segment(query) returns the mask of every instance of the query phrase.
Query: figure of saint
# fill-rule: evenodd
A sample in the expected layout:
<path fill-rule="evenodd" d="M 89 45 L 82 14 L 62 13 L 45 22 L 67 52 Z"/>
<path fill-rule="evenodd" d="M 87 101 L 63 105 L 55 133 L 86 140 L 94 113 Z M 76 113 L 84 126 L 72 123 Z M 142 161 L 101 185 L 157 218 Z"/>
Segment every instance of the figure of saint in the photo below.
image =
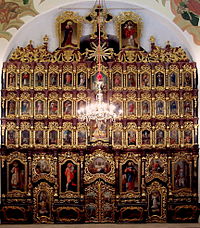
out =
<path fill-rule="evenodd" d="M 78 144 L 86 144 L 86 131 L 78 131 Z"/>
<path fill-rule="evenodd" d="M 176 79 L 177 81 L 176 77 L 176 73 L 174 72 L 173 71 L 170 75 L 170 86 L 176 86 L 177 84 L 177 82 Z"/>
<path fill-rule="evenodd" d="M 44 79 L 43 81 L 44 77 L 43 79 L 44 76 L 42 72 L 38 72 L 37 74 L 36 72 L 35 79 L 35 85 L 38 86 L 43 86 L 43 83 Z"/>
<path fill-rule="evenodd" d="M 135 183 L 137 180 L 137 170 L 136 170 L 133 162 L 132 161 L 128 161 L 126 166 L 123 172 L 122 182 L 124 186 L 123 185 L 123 190 L 126 191 L 134 191 L 135 189 Z"/>
<path fill-rule="evenodd" d="M 99 121 L 96 123 L 95 122 L 94 130 L 92 136 L 96 139 L 101 139 L 106 138 L 106 126 L 103 122 Z"/>
<path fill-rule="evenodd" d="M 164 131 L 160 130 L 156 131 L 156 144 L 164 144 Z"/>
<path fill-rule="evenodd" d="M 41 130 L 35 132 L 35 143 L 38 144 L 43 144 L 43 131 L 39 131 Z"/>
<path fill-rule="evenodd" d="M 150 144 L 150 131 L 146 130 L 142 131 L 142 144 Z"/>
<path fill-rule="evenodd" d="M 48 196 L 46 192 L 47 191 L 41 191 L 38 198 L 39 198 L 38 207 L 39 210 L 38 211 L 40 216 L 48 216 L 49 214 L 49 209 Z"/>
<path fill-rule="evenodd" d="M 12 72 L 8 74 L 8 86 L 12 86 L 10 87 L 15 86 L 16 78 L 16 77 L 15 73 Z"/>
<path fill-rule="evenodd" d="M 11 171 L 11 182 L 10 180 L 11 185 L 11 189 L 16 190 L 24 190 L 24 183 L 25 179 L 24 174 L 24 169 L 20 168 L 20 164 L 18 160 L 14 160 L 16 161 L 13 161 Z"/>
<path fill-rule="evenodd" d="M 192 131 L 190 130 L 185 130 L 184 133 L 184 143 L 187 144 L 192 144 Z"/>
<path fill-rule="evenodd" d="M 192 83 L 191 84 L 192 80 L 191 77 L 191 73 L 187 72 L 184 74 L 184 86 L 189 86 L 190 87 Z"/>
<path fill-rule="evenodd" d="M 149 170 L 151 174 L 152 173 L 162 173 L 163 172 L 163 168 L 161 167 L 160 160 L 154 159 L 152 159 Z"/>
<path fill-rule="evenodd" d="M 113 76 L 113 86 L 116 87 L 121 87 L 122 86 L 121 75 L 121 74 L 117 72 L 117 74 L 116 72 Z"/>
<path fill-rule="evenodd" d="M 78 110 L 83 110 L 81 111 L 85 112 L 86 102 L 82 100 L 81 99 L 78 103 Z"/>
<path fill-rule="evenodd" d="M 156 115 L 163 115 L 164 113 L 164 102 L 162 101 L 157 101 L 156 104 Z"/>
<path fill-rule="evenodd" d="M 128 87 L 135 87 L 136 85 L 136 75 L 134 73 L 130 72 L 127 76 L 128 77 L 127 80 Z"/>
<path fill-rule="evenodd" d="M 8 102 L 8 115 L 12 115 L 15 114 L 16 106 L 16 105 L 15 101 L 11 100 L 9 101 Z"/>
<path fill-rule="evenodd" d="M 68 72 L 67 71 L 64 75 L 64 85 L 67 86 L 72 86 L 72 74 Z"/>
<path fill-rule="evenodd" d="M 187 100 L 185 101 L 184 102 L 184 114 L 187 115 L 192 115 L 192 106 L 191 108 L 192 104 L 191 106 L 191 101 Z"/>
<path fill-rule="evenodd" d="M 9 130 L 7 134 L 7 144 L 16 144 L 15 133 L 15 131 L 13 130 Z"/>
<path fill-rule="evenodd" d="M 50 86 L 57 86 L 58 82 L 57 84 L 58 80 L 58 75 L 55 73 L 51 73 L 50 76 Z"/>
<path fill-rule="evenodd" d="M 36 115 L 43 115 L 43 101 L 42 100 L 38 100 L 37 102 L 36 100 L 35 111 Z"/>
<path fill-rule="evenodd" d="M 176 130 L 171 130 L 170 133 L 170 144 L 178 144 L 178 131 Z"/>
<path fill-rule="evenodd" d="M 31 75 L 27 72 L 24 72 L 22 75 L 22 85 L 25 86 L 29 86 L 30 76 Z"/>
<path fill-rule="evenodd" d="M 142 87 L 149 87 L 150 85 L 150 75 L 146 72 L 142 74 L 142 79 L 141 77 L 142 81 L 141 80 Z"/>
<path fill-rule="evenodd" d="M 30 108 L 30 104 L 29 101 L 25 100 L 26 101 L 22 101 L 21 111 L 22 115 L 27 115 L 25 114 L 29 115 L 30 113 L 29 112 Z"/>
<path fill-rule="evenodd" d="M 128 131 L 128 145 L 136 145 L 136 132 L 134 131 Z"/>
<path fill-rule="evenodd" d="M 65 170 L 66 184 L 66 191 L 76 191 L 77 187 L 77 183 L 75 182 L 75 178 L 76 172 L 77 172 L 73 163 L 71 162 L 69 162 L 69 164 L 68 162 Z"/>
<path fill-rule="evenodd" d="M 152 212 L 159 211 L 160 209 L 160 200 L 159 193 L 156 191 L 154 191 L 151 195 L 151 206 Z"/>
<path fill-rule="evenodd" d="M 114 134 L 114 145 L 122 145 L 122 132 L 119 131 L 115 131 Z"/>
<path fill-rule="evenodd" d="M 122 32 L 122 37 L 125 42 L 122 43 L 124 43 L 123 47 L 126 46 L 136 47 L 138 46 L 137 35 L 137 31 L 136 24 L 135 24 L 131 21 L 130 20 L 126 22 L 123 27 Z"/>
<path fill-rule="evenodd" d="M 72 143 L 72 132 L 69 130 L 67 130 L 63 132 L 63 145 L 71 145 Z"/>
<path fill-rule="evenodd" d="M 170 114 L 177 114 L 175 115 L 179 114 L 177 112 L 177 101 L 170 101 Z"/>
<path fill-rule="evenodd" d="M 58 134 L 57 131 L 53 131 L 55 130 L 49 132 L 49 143 L 50 145 L 54 144 L 58 144 L 57 143 Z"/>
<path fill-rule="evenodd" d="M 49 111 L 50 115 L 57 115 L 58 113 L 58 102 L 56 101 L 51 101 L 50 104 L 49 109 L 50 113 Z"/>
<path fill-rule="evenodd" d="M 186 178 L 189 174 L 188 169 L 188 164 L 184 161 L 179 161 L 176 167 L 175 172 L 175 186 L 178 188 L 183 188 L 188 187 L 189 183 L 188 179 Z"/>
<path fill-rule="evenodd" d="M 156 75 L 156 86 L 164 86 L 164 74 L 160 72 L 159 71 Z"/>
<path fill-rule="evenodd" d="M 67 21 L 67 23 L 64 29 L 64 36 L 63 41 L 61 45 L 63 47 L 68 45 L 72 45 L 75 46 L 72 42 L 73 30 L 73 26 L 72 28 L 73 22 L 71 21 Z"/>
<path fill-rule="evenodd" d="M 122 113 L 122 109 L 121 108 L 122 106 L 121 102 L 115 102 L 114 105 L 115 106 L 114 113 L 118 116 Z"/>
<path fill-rule="evenodd" d="M 150 105 L 148 101 L 143 101 L 142 104 L 142 114 L 148 114 L 149 116 L 150 112 Z"/>
<path fill-rule="evenodd" d="M 69 100 L 65 101 L 64 104 L 63 111 L 64 115 L 71 115 L 72 113 L 72 102 Z"/>
<path fill-rule="evenodd" d="M 128 115 L 135 115 L 136 109 L 136 105 L 134 101 L 129 101 L 128 104 Z"/>
<path fill-rule="evenodd" d="M 35 168 L 37 174 L 46 173 L 46 174 L 50 173 L 51 170 L 49 164 L 45 159 L 40 159 Z"/>
<path fill-rule="evenodd" d="M 81 86 L 86 87 L 86 77 L 85 73 L 81 72 L 80 72 L 78 76 L 78 86 L 81 87 Z"/>
<path fill-rule="evenodd" d="M 31 143 L 30 142 L 30 135 L 29 131 L 25 130 L 21 132 L 21 143 L 22 145 L 27 144 Z"/>

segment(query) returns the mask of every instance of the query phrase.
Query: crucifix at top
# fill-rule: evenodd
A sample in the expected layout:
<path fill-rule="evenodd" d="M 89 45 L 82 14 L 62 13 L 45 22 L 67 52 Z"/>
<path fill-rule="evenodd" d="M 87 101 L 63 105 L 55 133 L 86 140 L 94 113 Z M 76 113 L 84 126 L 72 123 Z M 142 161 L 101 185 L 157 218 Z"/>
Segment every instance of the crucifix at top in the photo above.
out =
<path fill-rule="evenodd" d="M 94 39 L 98 37 L 99 30 L 99 26 L 100 28 L 100 32 L 101 38 L 106 39 L 107 39 L 107 36 L 105 30 L 105 23 L 107 23 L 111 21 L 113 17 L 112 16 L 111 14 L 107 13 L 107 10 L 101 7 L 103 6 L 100 5 L 96 5 L 98 6 L 95 6 L 91 13 L 86 17 L 86 19 L 89 23 L 93 24 L 93 33 L 91 35 L 91 39 Z M 100 26 L 99 25 L 100 23 Z"/>

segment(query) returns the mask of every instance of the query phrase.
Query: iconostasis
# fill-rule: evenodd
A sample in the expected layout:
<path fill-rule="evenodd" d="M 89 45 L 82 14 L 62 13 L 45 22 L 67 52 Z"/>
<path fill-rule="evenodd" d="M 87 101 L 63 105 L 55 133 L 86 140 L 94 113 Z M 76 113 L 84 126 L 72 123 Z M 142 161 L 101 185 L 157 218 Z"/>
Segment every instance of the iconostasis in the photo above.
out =
<path fill-rule="evenodd" d="M 113 223 L 142 222 L 197 222 L 198 216 L 197 175 L 198 153 L 197 130 L 198 121 L 197 114 L 197 102 L 198 98 L 196 64 L 189 59 L 182 47 L 172 47 L 168 41 L 165 47 L 158 47 L 154 37 L 150 38 L 151 51 L 147 52 L 139 46 L 142 33 L 142 19 L 133 12 L 124 12 L 115 18 L 116 39 L 112 39 L 105 31 L 104 25 L 113 20 L 113 16 L 98 5 L 85 18 L 69 10 L 56 18 L 56 24 L 59 46 L 54 52 L 48 51 L 48 37 L 44 36 L 43 46 L 34 47 L 31 41 L 26 47 L 17 47 L 3 67 L 2 94 L 2 146 L 1 150 L 2 166 L 2 199 L 1 210 L 3 223 L 60 223 L 109 222 Z M 78 111 L 95 101 L 97 90 L 97 76 L 98 72 L 97 59 L 98 29 L 100 29 L 101 41 L 101 69 L 104 101 L 115 106 L 114 112 L 119 117 L 114 121 L 104 122 L 92 121 L 88 122 L 80 120 Z M 82 23 L 92 23 L 93 31 L 88 38 L 82 37 Z M 102 23 L 99 28 L 97 17 L 101 17 Z"/>

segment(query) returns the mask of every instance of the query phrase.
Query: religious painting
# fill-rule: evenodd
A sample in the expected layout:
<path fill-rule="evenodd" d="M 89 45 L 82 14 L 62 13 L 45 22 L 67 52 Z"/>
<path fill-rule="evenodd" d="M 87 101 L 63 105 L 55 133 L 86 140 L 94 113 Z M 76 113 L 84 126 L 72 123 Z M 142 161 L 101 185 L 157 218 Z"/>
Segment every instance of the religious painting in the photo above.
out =
<path fill-rule="evenodd" d="M 63 13 L 56 18 L 57 24 L 57 29 L 59 41 L 59 46 L 62 48 L 76 48 L 80 46 L 80 38 L 82 30 L 82 25 L 83 19 L 80 15 L 79 17 L 78 14 L 71 11 L 67 11 Z"/>
<path fill-rule="evenodd" d="M 141 74 L 141 82 L 140 83 L 142 88 L 146 87 L 150 87 L 151 85 L 151 77 L 149 73 L 147 72 L 145 72 Z"/>
<path fill-rule="evenodd" d="M 38 201 L 37 199 L 38 205 L 38 216 L 40 217 L 45 216 L 49 217 L 50 215 L 50 210 L 51 210 L 49 202 L 49 196 L 47 191 L 43 190 L 39 192 L 38 197 Z"/>
<path fill-rule="evenodd" d="M 21 131 L 21 145 L 25 145 L 23 144 L 29 145 L 30 143 L 30 132 L 27 130 L 23 130 L 25 131 Z"/>
<path fill-rule="evenodd" d="M 90 129 L 91 135 L 90 133 L 91 137 L 91 141 L 96 141 L 100 140 L 105 141 L 103 140 L 108 140 L 108 131 L 107 124 L 105 122 L 101 121 L 92 121 L 90 126 L 92 127 L 90 127 L 91 131 Z"/>
<path fill-rule="evenodd" d="M 81 112 L 82 114 L 82 112 L 85 113 L 86 103 L 85 101 L 81 100 L 77 102 L 77 114 L 80 110 Z"/>
<path fill-rule="evenodd" d="M 35 103 L 35 115 L 44 115 L 44 101 L 42 100 L 37 100 Z"/>
<path fill-rule="evenodd" d="M 113 88 L 119 88 L 123 86 L 123 81 L 122 74 L 118 72 L 117 72 L 113 74 L 112 81 L 113 79 L 112 84 Z"/>
<path fill-rule="evenodd" d="M 72 87 L 73 83 L 73 77 L 71 72 L 65 72 L 63 75 L 63 86 L 68 87 Z"/>
<path fill-rule="evenodd" d="M 135 164 L 132 160 L 128 160 L 125 164 L 122 165 L 122 177 L 121 182 L 122 188 L 121 186 L 122 192 L 128 192 L 130 191 L 137 192 L 139 191 L 138 187 L 138 165 Z"/>
<path fill-rule="evenodd" d="M 160 174 L 164 172 L 163 164 L 162 163 L 161 159 L 151 159 L 151 161 L 149 167 L 149 171 L 151 174 L 160 173 Z"/>
<path fill-rule="evenodd" d="M 183 74 L 183 86 L 186 87 L 192 87 L 192 74 L 190 72 L 186 72 L 184 73 Z"/>
<path fill-rule="evenodd" d="M 20 160 L 16 159 L 10 163 L 8 167 L 9 169 L 9 191 L 19 190 L 20 191 L 24 192 L 25 190 L 25 166 Z"/>
<path fill-rule="evenodd" d="M 53 130 L 49 132 L 49 145 L 51 145 L 56 144 L 57 146 L 58 142 L 58 132 L 54 130 Z"/>
<path fill-rule="evenodd" d="M 188 116 L 186 115 L 192 115 L 192 101 L 190 100 L 185 100 L 183 103 L 183 104 L 184 115 Z"/>
<path fill-rule="evenodd" d="M 7 115 L 15 115 L 16 109 L 16 102 L 13 100 L 9 100 L 7 103 Z"/>
<path fill-rule="evenodd" d="M 156 115 L 164 115 L 165 111 L 164 113 L 165 110 L 163 109 L 165 108 L 164 101 L 159 100 L 157 101 L 156 102 Z"/>
<path fill-rule="evenodd" d="M 53 87 L 57 87 L 59 83 L 59 75 L 57 73 L 53 72 L 49 74 L 49 86 Z"/>
<path fill-rule="evenodd" d="M 8 130 L 7 133 L 7 142 L 8 146 L 10 144 L 16 144 L 16 131 L 14 130 Z"/>
<path fill-rule="evenodd" d="M 137 87 L 137 74 L 132 72 L 129 72 L 127 75 L 127 87 L 129 88 L 133 88 Z"/>
<path fill-rule="evenodd" d="M 60 176 L 61 174 L 61 180 L 60 185 L 61 183 L 61 192 L 67 192 L 71 191 L 74 192 L 78 192 L 78 168 L 77 164 L 70 160 L 65 161 L 67 162 L 62 163 L 60 172 L 61 170 Z"/>
<path fill-rule="evenodd" d="M 165 132 L 162 130 L 157 130 L 156 133 L 156 143 L 157 145 L 161 145 L 165 144 Z"/>
<path fill-rule="evenodd" d="M 114 108 L 114 112 L 117 116 L 121 116 L 123 112 L 122 106 L 122 102 L 118 101 L 114 101 L 116 102 L 113 102 Z"/>
<path fill-rule="evenodd" d="M 184 144 L 192 144 L 193 142 L 193 131 L 189 129 L 185 129 L 187 130 L 184 130 Z"/>
<path fill-rule="evenodd" d="M 149 130 L 143 130 L 142 133 L 142 145 L 150 145 L 151 141 L 151 135 Z"/>
<path fill-rule="evenodd" d="M 108 174 L 111 170 L 111 164 L 105 159 L 107 158 L 102 157 L 99 157 L 95 158 L 89 163 L 88 167 L 88 171 L 93 174 L 101 173 L 104 174 Z"/>
<path fill-rule="evenodd" d="M 128 139 L 128 146 L 136 146 L 137 140 L 137 136 L 135 135 L 137 135 L 136 131 L 133 130 L 129 130 L 128 133 L 127 137 Z"/>
<path fill-rule="evenodd" d="M 45 79 L 44 74 L 42 72 L 39 72 L 35 73 L 35 77 L 34 75 L 35 78 L 34 82 L 35 80 L 35 85 L 34 83 L 35 87 L 44 87 L 45 85 L 44 81 Z"/>
<path fill-rule="evenodd" d="M 14 72 L 10 72 L 9 74 L 8 72 L 8 78 L 7 81 L 8 79 L 7 83 L 8 87 L 16 87 L 16 74 Z"/>
<path fill-rule="evenodd" d="M 156 81 L 156 87 L 160 87 L 159 86 L 163 87 L 165 85 L 165 81 L 163 80 L 165 80 L 164 75 L 162 72 L 157 72 L 155 75 L 155 80 L 156 78 L 155 83 Z"/>
<path fill-rule="evenodd" d="M 71 145 L 72 143 L 72 131 L 70 130 L 64 130 L 63 133 L 63 145 Z"/>
<path fill-rule="evenodd" d="M 43 140 L 44 142 L 44 132 L 41 130 L 36 130 L 35 133 L 35 143 L 36 145 L 40 144 L 44 144 Z"/>
<path fill-rule="evenodd" d="M 122 131 L 114 131 L 113 134 L 113 145 L 116 146 L 121 146 L 122 144 Z"/>
<path fill-rule="evenodd" d="M 150 115 L 150 102 L 145 100 L 146 101 L 142 101 L 142 115 Z"/>
<path fill-rule="evenodd" d="M 137 28 L 137 24 L 130 20 L 127 20 L 125 23 L 121 24 L 121 34 L 122 48 L 128 47 L 131 48 L 139 48 L 139 42 Z"/>
<path fill-rule="evenodd" d="M 128 116 L 132 116 L 132 115 L 136 116 L 136 112 L 137 108 L 136 103 L 135 101 L 128 101 L 127 106 L 127 110 L 128 114 L 127 112 Z"/>
<path fill-rule="evenodd" d="M 78 145 L 86 145 L 87 141 L 86 136 L 87 138 L 86 130 L 79 130 L 77 135 L 77 139 Z"/>
<path fill-rule="evenodd" d="M 171 145 L 175 144 L 179 144 L 179 133 L 177 129 L 172 129 L 174 130 L 170 130 L 170 143 Z"/>
<path fill-rule="evenodd" d="M 157 190 L 153 190 L 149 196 L 149 200 L 148 204 L 149 206 L 148 210 L 149 216 L 158 215 L 156 216 L 161 216 L 161 210 L 162 204 L 161 202 L 162 198 L 160 192 Z"/>
<path fill-rule="evenodd" d="M 24 72 L 23 74 L 22 72 L 21 78 L 21 82 L 22 86 L 30 86 L 30 73 L 26 72 Z"/>
<path fill-rule="evenodd" d="M 21 103 L 21 115 L 30 115 L 30 102 L 27 100 L 23 100 Z"/>
<path fill-rule="evenodd" d="M 178 86 L 178 76 L 176 72 L 171 72 L 169 75 L 169 86 L 174 87 Z"/>
<path fill-rule="evenodd" d="M 87 85 L 87 77 L 86 73 L 82 72 L 79 72 L 77 75 L 77 87 L 86 87 Z"/>
<path fill-rule="evenodd" d="M 72 113 L 72 101 L 70 100 L 66 100 L 65 102 L 64 100 L 63 107 L 63 115 L 70 115 L 71 117 Z"/>
<path fill-rule="evenodd" d="M 102 89 L 108 89 L 109 87 L 108 78 L 104 72 L 100 72 L 102 76 L 103 77 L 98 79 L 97 76 L 99 72 L 95 73 L 91 78 L 91 90 L 96 90 L 100 89 L 98 87 L 99 85 L 96 83 L 100 81 L 100 87 Z"/>
<path fill-rule="evenodd" d="M 49 174 L 51 170 L 51 167 L 49 163 L 46 159 L 41 159 L 36 163 L 35 170 L 36 174 Z"/>
<path fill-rule="evenodd" d="M 178 102 L 176 100 L 172 100 L 171 102 L 170 100 L 170 108 L 169 106 L 170 110 L 170 115 L 178 115 Z"/>
<path fill-rule="evenodd" d="M 58 115 L 58 101 L 54 100 L 53 100 L 49 102 L 49 115 Z"/>
<path fill-rule="evenodd" d="M 174 182 L 174 190 L 178 190 L 182 188 L 190 188 L 190 169 L 189 164 L 186 160 L 182 159 L 181 159 L 174 163 L 174 174 L 173 178 Z"/>

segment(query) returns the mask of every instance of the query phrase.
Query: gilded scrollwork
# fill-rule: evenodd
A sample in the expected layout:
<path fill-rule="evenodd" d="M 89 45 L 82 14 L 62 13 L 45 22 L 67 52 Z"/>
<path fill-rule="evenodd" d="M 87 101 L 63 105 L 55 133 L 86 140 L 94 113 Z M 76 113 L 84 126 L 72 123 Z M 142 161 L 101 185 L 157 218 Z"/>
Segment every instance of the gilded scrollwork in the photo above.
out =
<path fill-rule="evenodd" d="M 88 154 L 85 156 L 86 162 L 85 160 L 85 165 L 84 176 L 85 184 L 88 184 L 95 181 L 96 180 L 101 179 L 109 183 L 113 184 L 115 181 L 115 167 L 113 157 L 112 155 L 107 153 L 100 149 L 98 149 L 92 154 Z"/>
<path fill-rule="evenodd" d="M 44 179 L 52 183 L 56 182 L 55 181 L 55 168 L 53 156 L 49 154 L 49 155 L 42 153 L 38 154 L 34 154 L 33 156 L 32 167 L 32 181 L 35 182 L 39 182 L 39 181 Z"/>
<path fill-rule="evenodd" d="M 148 188 L 147 186 L 148 202 L 148 222 L 166 222 L 167 216 L 167 208 L 166 210 L 167 204 L 167 191 L 165 187 L 160 184 L 158 183 L 160 182 L 154 181 Z"/>
<path fill-rule="evenodd" d="M 168 181 L 167 174 L 168 173 L 167 166 L 167 156 L 166 154 L 162 154 L 157 153 L 153 154 L 148 154 L 146 158 L 145 173 L 145 180 L 147 183 L 150 182 L 155 179 L 158 179 L 164 182 L 166 182 Z"/>

